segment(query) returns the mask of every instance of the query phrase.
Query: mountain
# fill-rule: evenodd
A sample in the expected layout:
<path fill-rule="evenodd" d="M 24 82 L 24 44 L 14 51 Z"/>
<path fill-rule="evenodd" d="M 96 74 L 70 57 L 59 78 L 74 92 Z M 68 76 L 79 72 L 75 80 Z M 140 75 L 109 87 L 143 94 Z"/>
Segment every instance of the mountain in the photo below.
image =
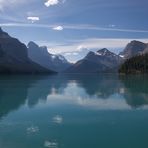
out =
<path fill-rule="evenodd" d="M 123 52 L 120 53 L 119 56 L 125 58 L 123 59 L 128 59 L 135 56 L 143 54 L 147 52 L 148 52 L 148 44 L 142 43 L 144 42 L 137 41 L 133 40 L 135 41 L 132 41 L 127 45 L 123 51 Z"/>
<path fill-rule="evenodd" d="M 119 73 L 131 74 L 140 73 L 148 73 L 148 44 L 146 43 L 145 43 L 138 41 L 131 41 L 126 47 L 123 51 L 124 52 L 122 52 L 118 55 L 122 57 L 125 59 L 125 62 L 121 65 L 119 69 Z"/>
<path fill-rule="evenodd" d="M 46 68 L 51 69 L 58 72 L 64 71 L 66 69 L 70 66 L 72 65 L 66 60 L 64 56 L 60 55 L 56 55 L 52 54 L 49 53 L 46 46 L 39 47 L 37 44 L 31 41 L 31 42 L 28 43 L 28 55 L 30 59 Z"/>
<path fill-rule="evenodd" d="M 119 79 L 122 84 L 122 88 L 124 88 L 124 93 L 122 93 L 122 94 L 125 99 L 127 104 L 131 106 L 131 107 L 135 109 L 137 108 L 141 108 L 143 106 L 148 105 L 148 88 L 147 90 L 148 86 L 148 79 L 147 75 L 119 75 Z"/>
<path fill-rule="evenodd" d="M 121 57 L 109 51 L 108 49 L 104 48 L 103 49 L 96 51 L 98 52 L 93 52 L 91 51 L 87 54 L 85 58 L 79 61 L 75 64 L 66 70 L 65 72 L 70 73 L 93 73 L 106 72 L 117 71 L 118 67 L 122 62 L 123 61 Z"/>
<path fill-rule="evenodd" d="M 7 33 L 5 32 L 0 28 L 0 73 L 11 73 L 9 74 L 16 73 L 48 73 L 52 73 L 54 72 L 43 67 L 38 64 L 35 63 L 28 58 L 27 47 L 17 39 L 12 37 Z"/>
<path fill-rule="evenodd" d="M 148 53 L 148 43 L 146 43 L 146 48 L 144 49 L 143 54 L 144 54 Z"/>

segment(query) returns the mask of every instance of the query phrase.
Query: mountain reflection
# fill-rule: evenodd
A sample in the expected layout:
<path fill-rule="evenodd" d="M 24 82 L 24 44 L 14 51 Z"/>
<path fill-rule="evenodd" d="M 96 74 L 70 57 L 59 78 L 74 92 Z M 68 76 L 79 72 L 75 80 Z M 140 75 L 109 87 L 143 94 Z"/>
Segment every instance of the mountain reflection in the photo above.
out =
<path fill-rule="evenodd" d="M 32 85 L 29 89 L 28 92 L 28 104 L 31 108 L 32 107 L 37 104 L 39 100 L 44 100 L 46 101 L 48 95 L 52 93 L 54 90 L 56 94 L 57 93 L 60 93 L 60 90 L 62 94 L 62 90 L 67 87 L 67 83 L 68 83 L 66 78 L 62 76 L 54 75 L 43 79 L 41 79 L 37 81 L 33 84 Z"/>
<path fill-rule="evenodd" d="M 120 79 L 123 84 L 124 84 L 125 90 L 124 97 L 126 100 L 127 104 L 128 104 L 134 108 L 141 107 L 139 106 L 147 105 L 148 103 L 148 76 L 146 75 L 137 75 L 135 76 L 131 75 L 129 76 L 120 76 Z"/>
<path fill-rule="evenodd" d="M 122 87 L 122 85 L 118 79 L 117 75 L 115 74 L 111 75 L 113 74 L 100 75 L 94 74 L 90 75 L 92 74 L 88 75 L 82 75 L 78 76 L 77 81 L 80 85 L 82 87 L 85 89 L 87 94 L 91 96 L 90 97 L 95 95 L 100 98 L 104 99 L 108 99 L 109 97 L 110 96 L 115 93 L 119 92 L 121 87 Z"/>
<path fill-rule="evenodd" d="M 0 79 L 0 117 L 4 116 L 11 111 L 18 109 L 20 106 L 24 104 L 27 98 L 28 90 L 35 81 L 39 79 L 39 77 L 27 76 L 1 76 Z"/>
<path fill-rule="evenodd" d="M 75 99 L 76 99 L 83 96 L 84 99 L 87 95 L 91 99 L 93 99 L 93 97 L 96 97 L 100 99 L 107 99 L 112 95 L 116 93 L 119 93 L 121 88 L 122 88 L 122 84 L 120 82 L 118 78 L 118 75 L 97 75 L 93 74 L 87 75 L 75 75 L 71 74 L 69 75 L 63 75 L 51 76 L 46 79 L 40 80 L 33 84 L 31 88 L 29 89 L 28 94 L 28 105 L 31 107 L 38 103 L 39 100 L 44 100 L 46 101 L 48 95 L 55 94 L 65 96 L 64 91 L 68 90 L 72 84 L 74 85 L 75 83 L 75 88 L 70 88 L 74 90 L 69 90 L 69 94 L 70 92 L 72 96 L 73 93 L 75 93 Z M 83 89 L 85 91 L 83 94 L 78 90 Z"/>
<path fill-rule="evenodd" d="M 68 97 L 70 99 L 81 101 L 81 105 L 87 102 L 96 104 L 100 104 L 100 100 L 101 101 L 105 100 L 109 102 L 103 102 L 104 104 L 110 102 L 112 97 L 114 100 L 114 96 L 118 96 L 116 106 L 120 105 L 118 102 L 121 100 L 126 101 L 125 105 L 135 108 L 148 104 L 148 76 L 121 76 L 109 74 L 101 75 L 89 74 L 91 75 L 64 75 L 42 76 L 1 76 L 0 79 L 0 118 L 3 117 L 13 110 L 17 110 L 21 106 L 27 103 L 28 107 L 33 107 L 39 103 L 39 101 L 47 101 L 48 97 L 52 97 L 54 101 L 53 93 L 55 97 L 56 95 L 63 96 L 63 98 L 66 98 L 66 95 L 69 94 Z M 111 102 L 112 104 L 115 102 Z"/>

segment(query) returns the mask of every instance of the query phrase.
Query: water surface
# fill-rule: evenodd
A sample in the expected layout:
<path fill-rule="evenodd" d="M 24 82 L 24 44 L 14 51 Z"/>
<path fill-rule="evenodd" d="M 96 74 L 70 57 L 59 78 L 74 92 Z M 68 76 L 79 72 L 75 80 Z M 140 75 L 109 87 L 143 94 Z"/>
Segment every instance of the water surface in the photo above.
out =
<path fill-rule="evenodd" d="M 109 74 L 97 75 L 92 74 L 88 75 L 66 75 L 44 76 L 0 76 L 0 148 L 93 148 L 148 148 L 148 143 L 147 139 L 148 133 L 148 76 L 121 76 Z"/>

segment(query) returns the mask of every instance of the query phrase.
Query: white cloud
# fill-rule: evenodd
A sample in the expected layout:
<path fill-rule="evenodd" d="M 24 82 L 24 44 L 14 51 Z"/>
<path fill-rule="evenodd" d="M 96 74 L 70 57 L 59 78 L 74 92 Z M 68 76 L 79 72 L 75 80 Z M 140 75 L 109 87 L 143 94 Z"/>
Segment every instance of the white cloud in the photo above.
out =
<path fill-rule="evenodd" d="M 44 3 L 46 7 L 51 7 L 49 6 L 57 5 L 59 2 L 59 0 L 46 0 L 48 1 Z"/>
<path fill-rule="evenodd" d="M 79 55 L 79 52 L 67 52 L 63 54 L 66 56 L 75 56 Z"/>
<path fill-rule="evenodd" d="M 74 57 L 75 56 L 79 55 L 79 53 L 77 52 L 73 52 Z"/>
<path fill-rule="evenodd" d="M 82 49 L 86 49 L 87 47 L 83 45 L 79 45 L 77 48 L 80 52 Z"/>
<path fill-rule="evenodd" d="M 71 56 L 73 54 L 71 52 L 67 52 L 63 54 L 66 56 Z"/>
<path fill-rule="evenodd" d="M 35 17 L 31 16 L 26 18 L 31 21 L 33 23 L 40 20 L 40 18 L 39 17 Z"/>
<path fill-rule="evenodd" d="M 63 27 L 61 26 L 57 26 L 52 28 L 54 29 L 52 30 L 62 31 L 63 29 Z"/>

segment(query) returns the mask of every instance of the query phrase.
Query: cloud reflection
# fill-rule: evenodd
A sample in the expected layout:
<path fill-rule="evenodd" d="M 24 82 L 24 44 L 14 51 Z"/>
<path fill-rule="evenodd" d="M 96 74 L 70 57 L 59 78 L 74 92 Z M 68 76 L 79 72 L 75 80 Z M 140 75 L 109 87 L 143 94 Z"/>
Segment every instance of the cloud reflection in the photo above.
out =
<path fill-rule="evenodd" d="M 44 147 L 49 148 L 58 148 L 58 143 L 57 142 L 45 141 L 44 143 Z"/>
<path fill-rule="evenodd" d="M 28 134 L 38 133 L 39 131 L 39 127 L 37 126 L 30 126 L 32 127 L 28 127 L 26 131 L 27 131 L 27 135 Z"/>
<path fill-rule="evenodd" d="M 92 109 L 109 109 L 121 110 L 126 109 L 143 109 L 141 108 L 148 109 L 148 76 L 122 76 L 107 74 L 101 75 L 97 75 L 66 75 L 44 76 L 12 76 L 10 77 L 4 76 L 0 78 L 0 118 L 4 117 L 10 112 L 17 110 L 22 106 L 26 105 L 27 107 L 32 108 L 37 106 L 39 107 L 43 107 L 57 105 L 65 105 L 69 104 L 70 105 L 86 107 Z"/>
<path fill-rule="evenodd" d="M 63 121 L 63 117 L 59 115 L 55 115 L 57 116 L 54 116 L 52 120 L 54 123 L 61 124 Z"/>

